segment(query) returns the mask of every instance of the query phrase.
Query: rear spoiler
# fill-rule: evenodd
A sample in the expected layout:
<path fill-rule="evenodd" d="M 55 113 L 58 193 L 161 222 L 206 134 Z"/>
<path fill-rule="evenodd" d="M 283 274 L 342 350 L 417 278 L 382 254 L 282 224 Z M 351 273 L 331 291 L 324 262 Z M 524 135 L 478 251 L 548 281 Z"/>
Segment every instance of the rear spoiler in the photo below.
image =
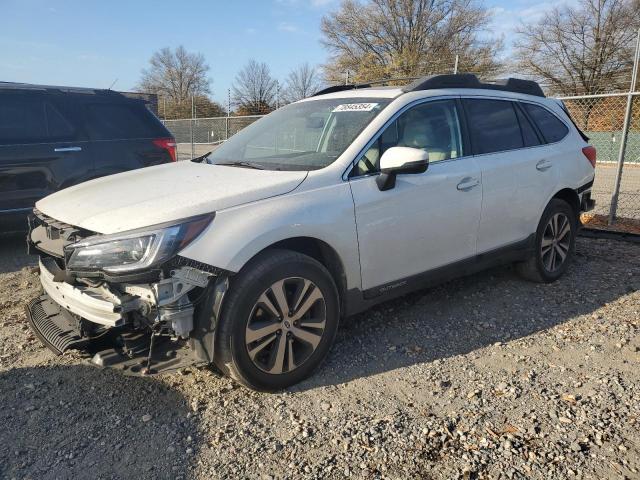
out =
<path fill-rule="evenodd" d="M 562 109 L 576 129 L 581 137 L 585 142 L 589 142 L 589 137 L 581 130 L 573 119 L 564 102 L 564 101 L 557 99 L 555 99 L 556 101 Z"/>

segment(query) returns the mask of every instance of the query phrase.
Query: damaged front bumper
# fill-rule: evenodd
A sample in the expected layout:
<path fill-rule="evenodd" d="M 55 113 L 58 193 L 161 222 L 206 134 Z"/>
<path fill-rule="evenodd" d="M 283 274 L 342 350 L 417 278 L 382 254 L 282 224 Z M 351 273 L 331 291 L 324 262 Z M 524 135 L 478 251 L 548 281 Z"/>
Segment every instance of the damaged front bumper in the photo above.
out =
<path fill-rule="evenodd" d="M 28 318 L 34 332 L 47 347 L 59 355 L 68 349 L 80 349 L 92 354 L 92 363 L 105 367 L 116 367 L 130 374 L 160 373 L 189 365 L 210 363 L 213 359 L 214 330 L 221 303 L 228 284 L 226 272 L 178 257 L 165 267 L 143 279 L 83 278 L 66 271 L 64 257 L 57 256 L 54 242 L 41 239 L 56 240 L 64 235 L 52 235 L 42 226 L 37 226 L 29 235 L 30 247 L 38 249 L 40 278 L 44 294 L 30 302 L 27 307 Z"/>

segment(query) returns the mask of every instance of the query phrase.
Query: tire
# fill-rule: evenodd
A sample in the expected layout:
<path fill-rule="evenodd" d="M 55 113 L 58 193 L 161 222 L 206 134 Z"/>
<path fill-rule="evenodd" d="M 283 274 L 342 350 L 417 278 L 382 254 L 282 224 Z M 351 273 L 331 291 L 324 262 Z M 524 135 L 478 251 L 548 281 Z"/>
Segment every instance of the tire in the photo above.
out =
<path fill-rule="evenodd" d="M 575 242 L 578 226 L 578 218 L 572 207 L 565 201 L 553 198 L 545 209 L 538 226 L 535 238 L 535 254 L 525 262 L 517 264 L 517 269 L 520 275 L 528 280 L 541 283 L 550 283 L 555 281 L 563 275 L 567 269 L 575 251 Z M 561 238 L 554 238 L 554 230 L 560 230 L 559 235 L 564 231 L 562 220 L 567 220 L 568 232 Z M 557 259 L 554 264 L 553 258 Z M 561 258 L 563 252 L 565 257 Z M 556 223 L 554 228 L 554 218 Z"/>
<path fill-rule="evenodd" d="M 337 288 L 327 269 L 313 258 L 293 251 L 273 249 L 263 252 L 253 259 L 232 279 L 222 309 L 216 335 L 214 359 L 219 369 L 240 383 L 252 389 L 262 391 L 277 391 L 298 383 L 309 376 L 326 357 L 333 343 L 340 319 L 340 306 Z M 287 312 L 281 312 L 284 303 L 289 307 Z M 283 296 L 276 296 L 278 292 L 283 292 Z"/>

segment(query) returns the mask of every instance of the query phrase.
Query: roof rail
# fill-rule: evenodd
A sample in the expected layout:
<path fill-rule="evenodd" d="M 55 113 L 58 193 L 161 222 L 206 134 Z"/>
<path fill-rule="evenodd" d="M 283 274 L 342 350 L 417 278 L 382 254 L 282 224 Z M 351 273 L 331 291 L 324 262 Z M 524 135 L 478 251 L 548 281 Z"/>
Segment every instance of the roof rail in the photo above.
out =
<path fill-rule="evenodd" d="M 544 97 L 545 95 L 538 83 L 534 81 L 512 78 L 491 80 L 486 82 L 481 82 L 475 74 L 448 74 L 434 75 L 423 77 L 411 83 L 402 89 L 405 92 L 409 92 L 433 89 L 458 88 L 467 88 L 482 89 L 506 91 Z"/>
<path fill-rule="evenodd" d="M 538 83 L 534 81 L 514 78 L 498 79 L 481 82 L 475 74 L 466 73 L 464 74 L 439 74 L 416 78 L 417 77 L 394 78 L 386 79 L 359 84 L 336 85 L 325 88 L 312 95 L 315 96 L 361 88 L 365 88 L 394 81 L 398 81 L 415 80 L 404 87 L 402 87 L 402 91 L 406 93 L 409 92 L 435 89 L 456 88 L 465 88 L 482 89 L 506 91 L 542 97 L 546 97 Z"/>
<path fill-rule="evenodd" d="M 343 85 L 335 85 L 327 87 L 318 91 L 310 96 L 317 96 L 332 93 L 349 90 L 360 88 L 366 88 L 370 86 L 370 84 L 347 84 Z"/>
<path fill-rule="evenodd" d="M 366 83 L 356 84 L 335 85 L 324 88 L 310 96 L 317 96 L 337 92 L 361 88 L 367 88 L 371 87 L 375 85 L 382 85 L 390 82 L 411 81 L 415 80 L 420 77 L 399 77 L 395 78 L 389 78 L 372 81 Z"/>

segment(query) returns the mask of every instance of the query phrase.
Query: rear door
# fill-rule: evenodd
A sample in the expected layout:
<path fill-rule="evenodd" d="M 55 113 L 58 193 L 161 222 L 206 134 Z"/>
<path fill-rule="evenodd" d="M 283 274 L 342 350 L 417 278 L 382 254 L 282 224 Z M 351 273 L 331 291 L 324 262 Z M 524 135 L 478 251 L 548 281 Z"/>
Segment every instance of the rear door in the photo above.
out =
<path fill-rule="evenodd" d="M 165 146 L 171 135 L 157 118 L 146 108 L 142 101 L 123 99 L 97 98 L 86 101 L 83 107 L 87 132 L 92 144 L 92 149 L 94 153 L 95 171 L 96 177 L 170 162 L 174 160 Z"/>
<path fill-rule="evenodd" d="M 478 233 L 478 254 L 484 253 L 498 248 L 512 245 L 525 240 L 536 231 L 542 204 L 551 195 L 556 183 L 543 147 L 543 140 L 517 102 L 499 98 L 468 98 L 463 100 L 469 126 L 472 146 L 482 172 L 483 184 L 482 216 Z"/>
<path fill-rule="evenodd" d="M 81 129 L 72 119 L 60 110 L 50 97 L 43 92 L 1 92 L 0 97 L 0 213 L 5 223 L 16 217 L 23 218 L 33 207 L 36 201 L 64 187 L 69 178 L 92 169 L 91 161 L 84 158 L 82 151 L 86 140 Z"/>

